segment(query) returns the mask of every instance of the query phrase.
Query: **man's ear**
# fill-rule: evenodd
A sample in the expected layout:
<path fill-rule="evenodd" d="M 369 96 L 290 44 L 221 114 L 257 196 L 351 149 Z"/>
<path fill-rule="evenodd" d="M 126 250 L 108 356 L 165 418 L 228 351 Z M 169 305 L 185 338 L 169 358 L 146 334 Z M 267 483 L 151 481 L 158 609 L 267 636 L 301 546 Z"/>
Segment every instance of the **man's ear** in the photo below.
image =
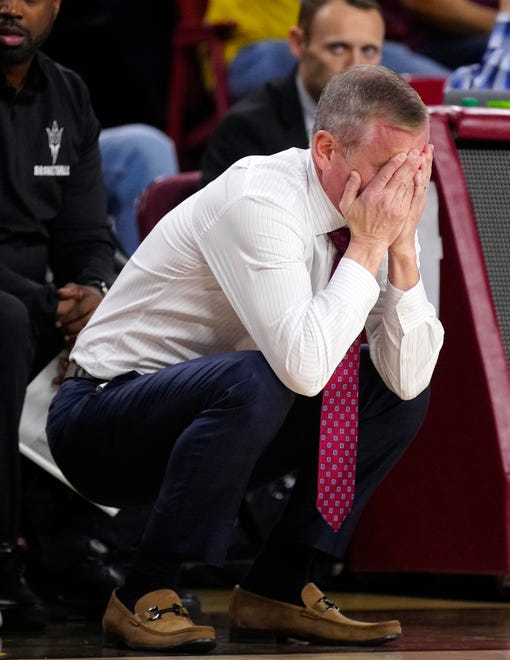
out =
<path fill-rule="evenodd" d="M 321 173 L 325 173 L 330 169 L 333 153 L 339 149 L 338 143 L 332 135 L 327 131 L 323 130 L 319 130 L 313 137 L 311 148 L 314 162 Z"/>
<path fill-rule="evenodd" d="M 298 60 L 301 59 L 304 49 L 304 37 L 303 30 L 297 26 L 293 26 L 289 31 L 288 40 L 289 48 L 291 52 Z"/>

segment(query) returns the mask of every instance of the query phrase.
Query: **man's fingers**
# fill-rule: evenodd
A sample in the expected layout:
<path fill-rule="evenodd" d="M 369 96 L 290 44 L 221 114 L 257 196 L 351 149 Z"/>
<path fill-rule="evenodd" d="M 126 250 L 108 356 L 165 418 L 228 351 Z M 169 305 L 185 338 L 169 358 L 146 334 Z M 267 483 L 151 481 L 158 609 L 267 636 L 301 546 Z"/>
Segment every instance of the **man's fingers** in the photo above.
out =
<path fill-rule="evenodd" d="M 392 178 L 388 183 L 387 189 L 393 186 L 395 190 L 402 189 L 408 190 L 409 189 L 413 190 L 413 181 L 416 173 L 419 169 L 422 161 L 419 151 L 415 149 L 410 152 L 401 166 L 395 172 Z"/>
<path fill-rule="evenodd" d="M 433 148 L 431 144 L 426 146 L 422 155 L 422 162 L 414 177 L 415 197 L 421 198 L 426 197 L 427 192 L 430 182 L 432 168 L 433 152 Z"/>
<path fill-rule="evenodd" d="M 422 169 L 427 181 L 427 186 L 431 177 L 433 158 L 434 145 L 426 145 L 423 155 L 424 165 Z"/>
<path fill-rule="evenodd" d="M 64 337 L 66 341 L 74 341 L 79 333 L 83 328 L 86 324 L 90 317 L 91 316 L 86 317 L 78 320 L 63 327 L 62 332 L 64 333 Z"/>
<path fill-rule="evenodd" d="M 411 227 L 416 227 L 422 215 L 426 205 L 426 202 L 430 181 L 433 157 L 433 145 L 427 145 L 424 149 L 421 155 L 421 165 L 414 177 L 414 192 L 409 211 L 408 221 Z"/>
<path fill-rule="evenodd" d="M 58 290 L 58 294 L 60 299 L 63 300 L 67 300 L 75 297 L 76 295 L 76 288 L 64 287 L 59 289 Z"/>
<path fill-rule="evenodd" d="M 419 151 L 415 149 L 408 154 L 401 153 L 396 155 L 383 166 L 375 176 L 370 185 L 380 192 L 386 191 L 396 193 L 412 189 L 413 180 L 422 160 Z"/>
<path fill-rule="evenodd" d="M 381 167 L 367 187 L 373 188 L 374 192 L 380 192 L 384 190 L 397 172 L 407 160 L 407 154 L 403 153 L 399 153 L 394 156 Z"/>
<path fill-rule="evenodd" d="M 339 206 L 340 212 L 346 217 L 359 192 L 361 184 L 361 177 L 357 171 L 352 171 L 346 184 L 344 190 Z"/>

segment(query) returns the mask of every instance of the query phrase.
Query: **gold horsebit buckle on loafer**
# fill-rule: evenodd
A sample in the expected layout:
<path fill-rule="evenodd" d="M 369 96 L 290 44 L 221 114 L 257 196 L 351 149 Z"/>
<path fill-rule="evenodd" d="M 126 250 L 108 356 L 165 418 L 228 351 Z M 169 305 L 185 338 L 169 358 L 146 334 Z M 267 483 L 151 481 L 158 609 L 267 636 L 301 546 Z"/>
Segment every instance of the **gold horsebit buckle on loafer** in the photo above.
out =
<path fill-rule="evenodd" d="M 340 610 L 338 606 L 332 601 L 325 596 L 324 596 L 317 601 L 319 603 L 324 603 L 326 606 L 325 611 L 335 610 L 339 612 L 340 612 Z"/>
<path fill-rule="evenodd" d="M 188 611 L 182 606 L 176 603 L 171 606 L 172 607 L 161 609 L 157 606 L 150 607 L 146 610 L 149 615 L 146 620 L 152 621 L 160 619 L 163 614 L 170 613 L 190 619 Z"/>

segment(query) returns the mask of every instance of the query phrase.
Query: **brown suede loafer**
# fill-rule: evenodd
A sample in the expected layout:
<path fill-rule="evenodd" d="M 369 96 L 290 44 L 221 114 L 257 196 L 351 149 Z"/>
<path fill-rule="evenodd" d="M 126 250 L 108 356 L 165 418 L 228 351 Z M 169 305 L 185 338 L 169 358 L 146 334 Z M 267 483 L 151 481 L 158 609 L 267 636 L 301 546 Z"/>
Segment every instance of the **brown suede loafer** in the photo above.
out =
<path fill-rule="evenodd" d="M 134 613 L 127 609 L 117 597 L 115 591 L 112 594 L 103 618 L 104 646 L 125 647 L 136 650 L 161 650 L 205 652 L 215 648 L 215 629 L 209 626 L 195 625 L 189 617 L 187 610 L 183 607 L 179 597 L 173 590 L 163 589 L 147 593 L 137 601 Z"/>
<path fill-rule="evenodd" d="M 368 623 L 352 620 L 344 616 L 336 606 L 312 583 L 307 583 L 301 593 L 304 607 L 266 598 L 244 590 L 237 585 L 232 594 L 229 609 L 231 640 L 251 639 L 270 636 L 279 640 L 291 638 L 322 644 L 353 645 L 377 644 L 402 637 L 400 622 L 395 620 L 373 623 Z"/>

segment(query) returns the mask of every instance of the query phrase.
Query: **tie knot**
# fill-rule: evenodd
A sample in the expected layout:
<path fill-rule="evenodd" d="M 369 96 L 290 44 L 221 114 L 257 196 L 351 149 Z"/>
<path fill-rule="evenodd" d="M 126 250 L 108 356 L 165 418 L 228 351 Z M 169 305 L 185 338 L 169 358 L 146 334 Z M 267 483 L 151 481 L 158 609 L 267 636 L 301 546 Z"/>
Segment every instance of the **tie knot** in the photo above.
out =
<path fill-rule="evenodd" d="M 350 231 L 348 227 L 343 227 L 328 233 L 329 238 L 331 239 L 338 253 L 338 257 L 343 256 L 349 244 L 350 238 Z"/>

